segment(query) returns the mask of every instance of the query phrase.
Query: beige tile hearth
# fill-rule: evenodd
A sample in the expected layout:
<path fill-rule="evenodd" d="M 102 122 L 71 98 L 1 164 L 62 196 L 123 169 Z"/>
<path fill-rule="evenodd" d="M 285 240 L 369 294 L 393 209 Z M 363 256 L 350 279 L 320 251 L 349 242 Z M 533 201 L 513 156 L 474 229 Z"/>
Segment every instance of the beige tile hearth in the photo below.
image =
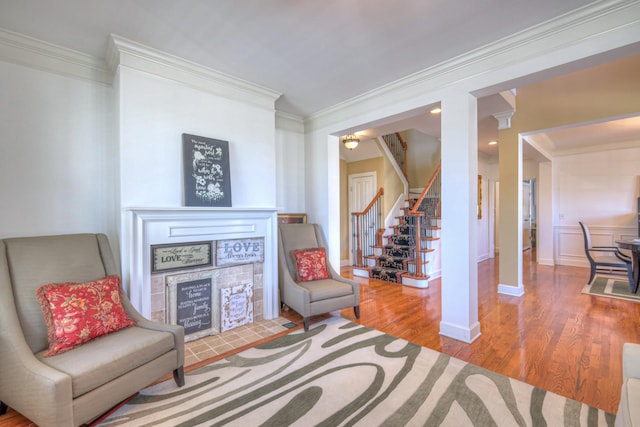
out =
<path fill-rule="evenodd" d="M 186 343 L 185 346 L 185 367 L 193 364 L 219 355 L 237 348 L 241 347 L 282 332 L 289 330 L 289 328 L 282 326 L 291 322 L 287 319 L 280 317 L 275 319 L 265 320 L 259 320 L 250 324 L 244 325 L 234 329 Z"/>

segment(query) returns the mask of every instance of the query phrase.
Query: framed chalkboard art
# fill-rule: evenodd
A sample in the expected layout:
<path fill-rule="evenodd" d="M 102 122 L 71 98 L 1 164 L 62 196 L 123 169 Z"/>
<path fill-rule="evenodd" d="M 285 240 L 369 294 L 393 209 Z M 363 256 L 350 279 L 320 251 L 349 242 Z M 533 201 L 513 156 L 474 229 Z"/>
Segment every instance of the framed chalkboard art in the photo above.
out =
<path fill-rule="evenodd" d="M 167 289 L 166 298 L 168 310 L 165 315 L 166 320 L 171 324 L 183 325 L 185 332 L 185 343 L 205 336 L 219 334 L 219 314 L 214 308 L 220 303 L 214 294 L 213 275 L 213 270 L 206 270 L 197 272 L 166 276 Z"/>
<path fill-rule="evenodd" d="M 231 207 L 231 186 L 229 166 L 229 142 L 225 141 L 188 134 L 182 134 L 183 146 L 184 199 L 185 206 L 214 207 Z"/>

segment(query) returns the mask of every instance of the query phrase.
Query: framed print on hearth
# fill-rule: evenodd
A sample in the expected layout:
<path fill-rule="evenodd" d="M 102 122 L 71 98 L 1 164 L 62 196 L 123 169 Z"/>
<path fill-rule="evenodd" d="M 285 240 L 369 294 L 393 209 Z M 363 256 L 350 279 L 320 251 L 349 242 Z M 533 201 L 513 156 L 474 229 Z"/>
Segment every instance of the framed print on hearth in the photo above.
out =
<path fill-rule="evenodd" d="M 184 202 L 185 206 L 212 207 L 231 207 L 231 189 L 229 159 L 229 142 L 225 141 L 188 134 L 183 134 L 183 166 Z"/>
<path fill-rule="evenodd" d="M 299 223 L 303 224 L 307 222 L 307 215 L 303 213 L 283 213 L 277 215 L 279 224 L 286 224 Z"/>
<path fill-rule="evenodd" d="M 151 273 L 173 270 L 179 270 L 213 265 L 212 242 L 208 241 L 205 242 L 194 242 L 166 244 L 151 245 Z"/>

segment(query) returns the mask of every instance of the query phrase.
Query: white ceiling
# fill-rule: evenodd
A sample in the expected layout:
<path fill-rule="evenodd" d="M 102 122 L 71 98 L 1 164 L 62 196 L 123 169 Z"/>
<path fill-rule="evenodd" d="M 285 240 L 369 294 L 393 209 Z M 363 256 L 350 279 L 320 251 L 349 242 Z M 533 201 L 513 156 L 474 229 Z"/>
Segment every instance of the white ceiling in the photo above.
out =
<path fill-rule="evenodd" d="M 591 3 L 587 0 L 472 0 L 464 3 L 448 0 L 182 0 L 75 0 L 53 1 L 31 0 L 0 0 L 0 27 L 97 57 L 105 57 L 108 37 L 112 33 L 282 93 L 276 104 L 277 110 L 305 117 L 346 100 L 464 53 Z M 484 127 L 491 128 L 490 110 L 479 105 L 481 148 Z M 564 134 L 559 133 L 548 137 L 560 138 Z M 439 137 L 439 120 L 436 127 Z"/>
<path fill-rule="evenodd" d="M 0 27 L 99 57 L 105 57 L 108 35 L 112 33 L 283 93 L 277 104 L 278 110 L 306 116 L 340 102 L 557 16 L 589 3 L 584 0 L 471 0 L 461 6 L 459 2 L 447 0 L 303 0 L 73 0 L 53 1 L 31 0 L 1 0 L 0 5 Z"/>

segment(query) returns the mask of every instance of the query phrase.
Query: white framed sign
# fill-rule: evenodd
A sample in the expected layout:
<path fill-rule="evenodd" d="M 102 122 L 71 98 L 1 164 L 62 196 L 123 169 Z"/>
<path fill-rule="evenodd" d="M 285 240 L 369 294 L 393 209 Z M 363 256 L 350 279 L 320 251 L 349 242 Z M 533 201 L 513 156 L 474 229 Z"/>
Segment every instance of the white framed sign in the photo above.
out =
<path fill-rule="evenodd" d="M 202 267 L 207 266 L 212 266 L 212 241 L 207 242 L 191 242 L 175 244 L 171 244 L 151 245 L 151 259 L 152 273 L 181 269 Z"/>

